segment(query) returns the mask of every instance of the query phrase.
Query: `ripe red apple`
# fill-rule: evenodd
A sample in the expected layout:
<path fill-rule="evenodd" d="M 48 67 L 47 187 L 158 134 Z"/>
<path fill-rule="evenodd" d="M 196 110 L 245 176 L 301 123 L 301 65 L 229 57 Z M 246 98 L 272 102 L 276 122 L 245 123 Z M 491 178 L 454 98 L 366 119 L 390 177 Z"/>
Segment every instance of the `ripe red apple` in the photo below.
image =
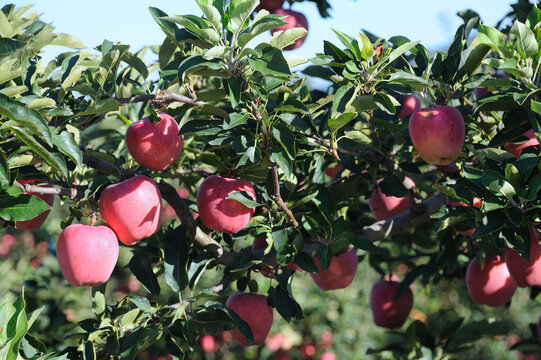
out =
<path fill-rule="evenodd" d="M 377 190 L 373 193 L 368 202 L 370 209 L 374 216 L 377 220 L 381 220 L 389 218 L 399 214 L 406 211 L 410 208 L 411 203 L 409 197 L 401 197 L 387 196 L 383 193 L 379 187 L 377 187 Z M 415 183 L 408 177 L 406 177 L 407 182 L 411 184 L 415 188 Z M 381 178 L 377 183 L 381 182 Z"/>
<path fill-rule="evenodd" d="M 254 343 L 250 343 L 236 330 L 231 331 L 233 338 L 237 343 L 243 347 L 263 343 L 270 331 L 273 320 L 273 313 L 272 308 L 267 305 L 267 300 L 265 296 L 257 294 L 245 293 L 235 293 L 226 300 L 226 307 L 232 310 L 243 320 L 247 323 L 252 331 Z"/>
<path fill-rule="evenodd" d="M 282 20 L 288 23 L 279 27 L 271 30 L 271 35 L 278 31 L 283 31 L 299 27 L 306 29 L 308 32 L 308 21 L 306 17 L 303 13 L 299 12 L 289 9 L 278 9 L 273 13 L 287 17 Z M 293 44 L 284 47 L 284 50 L 292 50 L 297 48 L 301 46 L 304 42 L 306 38 L 307 34 L 296 40 Z"/>
<path fill-rule="evenodd" d="M 332 257 L 329 267 L 325 270 L 322 270 L 318 257 L 314 258 L 315 263 L 319 271 L 319 273 L 310 274 L 312 278 L 318 287 L 323 290 L 332 290 L 345 288 L 350 285 L 354 278 L 358 267 L 358 260 L 355 249 L 353 249 Z"/>
<path fill-rule="evenodd" d="M 324 349 L 332 345 L 332 341 L 333 337 L 332 333 L 329 331 L 324 331 L 321 336 L 321 340 L 318 345 L 319 350 L 320 349 Z"/>
<path fill-rule="evenodd" d="M 400 284 L 398 281 L 390 280 L 380 280 L 373 285 L 370 295 L 370 305 L 373 316 L 374 322 L 377 326 L 384 327 L 390 329 L 401 327 L 407 319 L 413 304 L 413 295 L 411 289 L 408 287 L 396 301 L 395 296 Z"/>
<path fill-rule="evenodd" d="M 528 140 L 522 143 L 510 143 L 506 144 L 505 149 L 505 150 L 519 158 L 523 150 L 530 146 L 534 146 L 539 145 L 538 141 L 535 137 L 533 129 L 531 129 L 521 135 L 523 136 L 521 137 L 526 137 Z"/>
<path fill-rule="evenodd" d="M 305 343 L 301 345 L 300 350 L 303 356 L 307 358 L 311 358 L 315 355 L 316 351 L 316 349 L 312 344 L 308 343 Z"/>
<path fill-rule="evenodd" d="M 256 198 L 254 189 L 251 184 L 244 180 L 240 179 L 225 178 L 217 175 L 213 175 L 205 179 L 201 184 L 197 192 L 197 205 L 200 218 L 207 228 L 231 234 L 238 232 L 247 225 L 251 217 L 255 213 L 255 208 L 249 208 L 243 204 L 235 200 L 226 198 L 230 193 L 242 191 L 247 192 L 255 202 Z"/>
<path fill-rule="evenodd" d="M 37 231 L 42 225 L 45 221 L 51 210 L 47 210 L 39 215 L 31 219 L 23 221 L 15 221 L 15 227 L 22 230 L 26 230 L 32 232 Z M 25 194 L 33 195 L 41 199 L 46 202 L 49 206 L 53 206 L 55 197 L 55 195 L 51 194 L 45 194 L 33 193 L 25 192 Z M 18 180 L 19 183 L 24 184 L 32 184 L 37 180 Z"/>
<path fill-rule="evenodd" d="M 336 357 L 334 353 L 330 352 L 326 352 L 321 355 L 320 360 L 336 360 Z"/>
<path fill-rule="evenodd" d="M 284 4 L 285 0 L 261 0 L 259 5 L 256 7 L 255 11 L 259 11 L 263 9 L 264 9 L 272 13 L 281 8 L 282 8 L 283 4 Z"/>
<path fill-rule="evenodd" d="M 339 164 L 332 167 L 325 168 L 324 173 L 331 178 L 334 179 L 343 168 L 343 166 Z"/>
<path fill-rule="evenodd" d="M 282 332 L 271 335 L 269 335 L 265 340 L 265 345 L 270 352 L 277 352 L 281 348 L 283 343 L 285 339 L 285 335 Z"/>
<path fill-rule="evenodd" d="M 105 226 L 89 226 L 81 224 L 72 224 L 65 228 L 61 233 L 57 242 L 57 256 L 61 271 L 69 283 L 73 286 L 94 286 L 106 282 L 109 278 L 117 262 L 119 251 L 119 247 L 117 238 L 114 232 L 109 228 Z"/>
<path fill-rule="evenodd" d="M 466 274 L 466 285 L 471 298 L 477 303 L 496 307 L 504 305 L 509 302 L 516 290 L 517 285 L 511 277 L 504 259 L 497 255 L 489 255 L 485 257 L 485 262 L 483 267 L 479 264 L 476 257 L 472 259 L 468 266 Z"/>
<path fill-rule="evenodd" d="M 100 199 L 100 211 L 103 218 L 116 234 L 121 242 L 127 245 L 133 245 L 146 238 L 154 234 L 158 229 L 160 224 L 161 202 L 161 194 L 156 184 L 149 178 L 143 175 L 137 175 L 122 182 L 108 186 L 102 193 Z"/>
<path fill-rule="evenodd" d="M 203 352 L 208 353 L 215 353 L 219 350 L 220 346 L 220 345 L 212 335 L 206 334 L 201 337 L 200 341 Z"/>
<path fill-rule="evenodd" d="M 447 165 L 456 160 L 461 153 L 465 138 L 465 128 L 464 121 L 461 114 L 456 108 L 448 106 L 439 106 L 441 107 L 419 109 L 415 110 L 411 116 L 409 124 L 409 133 L 414 146 L 424 160 L 428 163 L 438 165 Z"/>
<path fill-rule="evenodd" d="M 183 140 L 181 135 L 179 135 L 179 127 L 174 118 L 169 115 L 161 112 L 159 116 L 161 120 L 153 124 L 150 117 L 144 118 L 130 125 L 126 132 L 126 144 L 129 152 L 138 163 L 147 169 L 157 171 L 164 170 L 177 160 L 182 151 L 183 145 Z"/>
<path fill-rule="evenodd" d="M 403 119 L 410 115 L 417 109 L 420 107 L 420 101 L 413 95 L 405 95 L 404 98 L 402 108 L 400 113 L 399 114 L 399 119 Z"/>
<path fill-rule="evenodd" d="M 525 260 L 518 252 L 508 247 L 505 250 L 505 261 L 510 274 L 512 278 L 519 287 L 541 286 L 541 247 L 539 243 L 537 230 L 532 226 L 530 230 L 530 261 Z"/>
<path fill-rule="evenodd" d="M 476 228 L 475 227 L 467 230 L 461 231 L 457 230 L 453 224 L 453 229 L 461 234 L 466 236 L 470 236 L 474 234 L 476 230 Z M 480 209 L 482 205 L 482 199 L 478 197 L 474 197 L 472 201 L 473 208 L 474 207 Z M 447 197 L 446 200 L 447 205 L 453 206 L 456 207 L 461 206 L 465 206 L 467 207 L 468 205 L 464 203 L 455 202 L 451 200 Z"/>

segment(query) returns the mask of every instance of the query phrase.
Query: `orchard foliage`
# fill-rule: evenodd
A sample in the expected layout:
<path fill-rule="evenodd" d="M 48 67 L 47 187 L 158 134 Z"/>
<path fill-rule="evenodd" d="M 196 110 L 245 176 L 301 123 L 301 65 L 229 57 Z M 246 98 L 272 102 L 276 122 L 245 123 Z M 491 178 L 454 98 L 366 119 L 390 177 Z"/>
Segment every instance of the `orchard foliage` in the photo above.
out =
<path fill-rule="evenodd" d="M 384 39 L 365 31 L 355 35 L 333 30 L 341 42 L 325 41 L 311 60 L 295 57 L 282 50 L 307 33 L 298 28 L 276 33 L 264 42 L 258 36 L 284 24 L 280 15 L 254 11 L 259 0 L 196 0 L 203 15 L 169 15 L 152 6 L 149 13 L 166 35 L 159 45 L 132 52 L 129 46 L 106 40 L 91 54 L 77 39 L 55 31 L 26 8 L 6 4 L 0 13 L 0 222 L 6 233 L 29 236 L 14 229 L 17 221 L 29 220 L 51 208 L 46 202 L 25 192 L 44 192 L 58 195 L 54 214 L 59 223 L 38 231 L 37 236 L 48 243 L 48 249 L 18 249 L 19 260 L 3 251 L 4 263 L 23 270 L 33 255 L 35 271 L 21 271 L 19 282 L 1 288 L 6 298 L 0 309 L 0 357 L 40 359 L 133 359 L 148 348 L 176 359 L 201 357 L 198 338 L 235 329 L 250 342 L 254 336 L 248 324 L 224 304 L 235 291 L 264 294 L 275 315 L 296 326 L 306 338 L 322 316 L 347 290 L 356 289 L 350 301 L 366 304 L 371 284 L 364 272 L 401 275 L 396 298 L 413 287 L 414 295 L 440 299 L 411 314 L 405 326 L 372 343 L 369 353 L 378 358 L 450 358 L 471 350 L 483 337 L 519 332 L 525 339 L 512 349 L 541 352 L 534 332 L 528 335 L 527 323 L 519 330 L 509 314 L 516 305 L 494 312 L 469 301 L 462 279 L 473 257 L 482 265 L 486 256 L 503 255 L 507 246 L 529 260 L 531 225 L 540 222 L 541 163 L 539 146 L 526 147 L 518 157 L 505 150 L 506 144 L 524 142 L 523 134 L 532 128 L 536 139 L 541 133 L 541 10 L 520 0 L 499 26 L 490 28 L 473 10 L 458 13 L 463 20 L 447 50 L 433 52 L 402 35 Z M 121 244 L 118 264 L 110 280 L 89 290 L 71 287 L 63 277 L 54 256 L 59 232 L 71 224 L 104 223 L 98 211 L 104 188 L 139 174 L 154 179 L 164 199 L 176 214 L 162 215 L 162 225 L 156 233 L 131 246 Z M 462 153 L 453 164 L 437 166 L 426 163 L 417 153 L 407 132 L 409 117 L 399 118 L 403 97 L 414 94 L 426 108 L 446 105 L 458 109 L 464 119 L 466 134 Z M 184 147 L 179 159 L 163 171 L 149 171 L 132 159 L 124 140 L 129 125 L 145 117 L 157 121 L 159 112 L 171 115 L 179 125 Z M 197 215 L 196 192 L 203 179 L 215 174 L 252 183 L 256 196 L 237 190 L 226 197 L 256 210 L 246 227 L 232 234 L 208 229 Z M 296 282 L 311 283 L 307 274 L 327 270 L 333 257 L 354 248 L 362 268 L 347 289 L 326 291 L 293 291 Z M 367 202 L 375 190 L 388 196 L 409 197 L 410 210 L 376 222 Z M 242 349 L 229 343 L 227 350 L 250 359 L 269 355 L 261 346 Z M 60 45 L 73 49 L 46 63 L 39 54 L 46 45 Z M 366 319 L 367 307 L 348 316 L 350 330 L 335 326 L 335 336 L 357 330 L 356 316 Z M 342 342 L 350 345 L 339 358 L 348 358 L 367 334 Z M 449 287 L 460 293 L 463 313 L 449 305 Z M 251 243 L 256 236 L 266 239 L 266 249 L 252 250 Z M 309 78 L 324 79 L 325 90 L 311 88 Z M 322 16 L 328 16 L 329 2 L 315 1 Z M 148 66 L 142 59 L 150 50 L 158 60 Z M 535 302 L 539 289 L 532 287 L 530 305 Z M 489 91 L 478 97 L 473 90 L 485 88 Z M 465 206 L 451 205 L 446 196 Z M 536 324 L 539 311 L 528 320 Z M 457 232 L 475 229 L 469 236 Z M 36 187 L 22 180 L 37 180 Z M 184 188 L 182 197 L 174 189 Z"/>

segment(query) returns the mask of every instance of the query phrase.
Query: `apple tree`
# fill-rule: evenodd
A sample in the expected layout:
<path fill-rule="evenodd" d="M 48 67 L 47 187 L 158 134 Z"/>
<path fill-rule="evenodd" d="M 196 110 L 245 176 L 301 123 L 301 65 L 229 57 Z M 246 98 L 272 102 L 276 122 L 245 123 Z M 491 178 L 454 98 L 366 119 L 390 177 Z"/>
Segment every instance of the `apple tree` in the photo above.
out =
<path fill-rule="evenodd" d="M 132 53 L 129 46 L 106 40 L 91 53 L 75 38 L 57 32 L 26 7 L 4 5 L 0 14 L 0 205 L 2 269 L 6 280 L 0 287 L 4 298 L 0 310 L 0 354 L 3 359 L 23 359 L 248 358 L 435 358 L 507 358 L 539 351 L 537 297 L 541 283 L 541 252 L 539 241 L 541 166 L 539 162 L 541 34 L 541 10 L 526 1 L 519 1 L 495 28 L 484 24 L 480 15 L 468 9 L 458 14 L 463 21 L 447 51 L 430 51 L 420 43 L 399 35 L 385 39 L 366 31 L 352 35 L 333 29 L 340 42 L 325 41 L 311 60 L 288 55 L 287 48 L 300 46 L 307 30 L 294 12 L 269 8 L 284 1 L 235 0 L 196 0 L 202 14 L 171 16 L 152 6 L 149 15 L 165 33 L 159 44 Z M 47 44 L 71 48 L 46 64 L 40 54 Z M 299 24 L 261 40 L 261 36 L 294 20 Z M 329 1 L 317 0 L 320 16 L 328 16 Z M 152 51 L 157 61 L 146 65 L 142 57 Z M 325 88 L 310 86 L 313 78 L 322 79 Z"/>

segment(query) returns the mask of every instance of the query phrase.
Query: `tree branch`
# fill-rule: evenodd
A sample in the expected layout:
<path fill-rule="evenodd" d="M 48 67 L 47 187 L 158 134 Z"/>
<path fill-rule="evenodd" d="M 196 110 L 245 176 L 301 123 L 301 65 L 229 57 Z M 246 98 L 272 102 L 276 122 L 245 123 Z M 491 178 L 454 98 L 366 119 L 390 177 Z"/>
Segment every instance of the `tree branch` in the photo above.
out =
<path fill-rule="evenodd" d="M 87 154 L 83 152 L 83 161 L 86 165 L 99 171 L 105 174 L 114 176 L 119 178 L 124 179 L 128 177 L 128 172 L 123 168 L 110 163 L 102 159 Z"/>
<path fill-rule="evenodd" d="M 71 200 L 84 197 L 84 193 L 87 187 L 85 186 L 75 186 L 68 188 L 58 188 L 47 186 L 40 186 L 28 184 L 22 184 L 15 180 L 14 185 L 19 187 L 25 191 L 25 192 L 39 194 L 50 194 L 62 196 L 68 196 Z"/>
<path fill-rule="evenodd" d="M 276 164 L 272 164 L 271 173 L 272 171 L 273 189 L 272 200 L 283 210 L 288 217 L 291 224 L 292 224 L 296 229 L 299 225 L 293 214 L 286 204 L 283 200 L 280 194 L 280 188 L 278 172 Z"/>
<path fill-rule="evenodd" d="M 199 101 L 195 98 L 190 97 L 174 93 L 167 91 L 163 91 L 158 94 L 149 94 L 126 98 L 114 98 L 122 104 L 131 103 L 150 101 L 152 102 L 154 106 L 165 106 L 171 103 L 176 102 L 181 102 L 189 105 L 196 106 L 201 106 L 207 104 L 203 101 Z"/>

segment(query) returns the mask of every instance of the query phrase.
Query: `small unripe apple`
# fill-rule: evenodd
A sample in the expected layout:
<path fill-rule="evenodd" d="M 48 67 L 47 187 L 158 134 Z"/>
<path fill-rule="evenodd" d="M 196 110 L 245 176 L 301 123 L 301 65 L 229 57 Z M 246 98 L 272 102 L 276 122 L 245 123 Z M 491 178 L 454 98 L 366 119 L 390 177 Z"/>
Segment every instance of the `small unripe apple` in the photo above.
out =
<path fill-rule="evenodd" d="M 410 115 L 417 109 L 420 107 L 420 102 L 415 95 L 405 95 L 404 98 L 402 107 L 401 111 L 399 115 L 399 119 L 403 119 Z"/>
<path fill-rule="evenodd" d="M 159 116 L 161 120 L 153 124 L 150 117 L 144 118 L 130 125 L 126 132 L 126 144 L 129 152 L 138 163 L 147 169 L 157 171 L 164 170 L 177 160 L 182 151 L 183 145 L 183 140 L 181 135 L 179 135 L 179 127 L 174 118 L 169 115 L 161 112 Z"/>
<path fill-rule="evenodd" d="M 457 230 L 455 226 L 453 224 L 453 229 L 463 235 L 467 236 L 471 236 L 475 233 L 476 229 L 475 227 L 467 230 L 461 231 Z M 467 207 L 468 205 L 464 203 L 455 202 L 451 200 L 447 196 L 446 201 L 447 205 L 448 205 L 456 207 L 461 206 L 465 206 Z M 476 208 L 480 209 L 482 205 L 482 199 L 478 197 L 474 197 L 472 201 L 472 206 Z"/>
<path fill-rule="evenodd" d="M 256 200 L 255 191 L 251 184 L 244 180 L 240 179 L 225 178 L 217 175 L 213 175 L 205 179 L 201 184 L 197 192 L 197 205 L 200 218 L 207 228 L 218 231 L 231 234 L 238 232 L 247 225 L 256 208 L 250 208 L 238 201 L 226 198 L 230 193 L 243 191 L 248 193 L 255 202 Z"/>
<path fill-rule="evenodd" d="M 353 249 L 332 257 L 329 266 L 326 270 L 322 270 L 318 257 L 314 258 L 314 261 L 319 271 L 318 273 L 310 274 L 312 278 L 318 287 L 323 290 L 332 290 L 345 288 L 350 285 L 354 278 L 358 267 L 358 260 L 355 249 Z"/>
<path fill-rule="evenodd" d="M 208 353 L 215 353 L 219 350 L 220 346 L 218 342 L 216 340 L 213 335 L 206 334 L 201 337 L 200 341 L 203 352 Z"/>
<path fill-rule="evenodd" d="M 285 0 L 261 0 L 259 5 L 256 7 L 255 11 L 259 11 L 263 9 L 264 9 L 272 13 L 277 10 L 283 7 Z"/>
<path fill-rule="evenodd" d="M 447 165 L 456 160 L 461 153 L 465 138 L 465 128 L 464 121 L 461 114 L 456 108 L 448 106 L 440 106 L 440 107 L 424 109 L 416 109 L 411 116 L 409 124 L 409 133 L 414 146 L 423 159 L 428 163 L 436 165 Z"/>
<path fill-rule="evenodd" d="M 299 12 L 289 9 L 277 9 L 274 13 L 279 15 L 288 16 L 282 20 L 288 23 L 279 27 L 271 30 L 271 35 L 278 31 L 283 31 L 299 27 L 306 29 L 308 32 L 308 21 L 306 17 L 303 13 Z M 304 42 L 307 36 L 307 34 L 296 40 L 293 44 L 284 47 L 284 50 L 292 50 L 297 48 L 301 46 Z"/>
<path fill-rule="evenodd" d="M 38 230 L 42 226 L 50 212 L 50 210 L 47 210 L 39 215 L 31 219 L 22 221 L 15 221 L 15 227 L 19 229 L 34 232 Z M 55 195 L 51 194 L 46 194 L 32 193 L 24 192 L 27 194 L 33 195 L 41 199 L 46 202 L 49 206 L 53 206 L 55 197 Z M 24 184 L 32 184 L 37 180 L 18 180 L 19 183 Z"/>
<path fill-rule="evenodd" d="M 479 264 L 476 257 L 472 259 L 468 266 L 466 274 L 466 283 L 468 292 L 473 300 L 479 304 L 483 304 L 495 307 L 504 305 L 510 301 L 516 290 L 517 285 L 511 277 L 504 259 L 497 255 L 489 255 L 485 257 L 485 262 L 483 267 Z"/>
<path fill-rule="evenodd" d="M 523 136 L 521 137 L 526 137 L 528 139 L 524 142 L 520 143 L 509 143 L 505 146 L 505 150 L 514 155 L 517 157 L 520 157 L 523 150 L 530 146 L 534 146 L 539 145 L 539 143 L 535 136 L 533 129 L 531 129 L 521 135 Z"/>
<path fill-rule="evenodd" d="M 265 296 L 257 294 L 245 293 L 235 293 L 226 300 L 226 307 L 233 311 L 243 320 L 247 323 L 251 330 L 253 335 L 253 343 L 249 343 L 239 331 L 235 330 L 230 331 L 234 340 L 243 347 L 263 343 L 270 331 L 273 320 L 273 309 L 267 305 L 267 300 Z"/>
<path fill-rule="evenodd" d="M 519 287 L 541 286 L 541 247 L 539 243 L 537 230 L 532 226 L 530 230 L 530 256 L 529 261 L 520 256 L 518 252 L 508 247 L 505 248 L 505 261 L 510 274 L 512 278 Z"/>
<path fill-rule="evenodd" d="M 404 197 L 400 197 L 390 196 L 385 195 L 378 186 L 376 192 L 375 190 L 368 202 L 371 211 L 374 216 L 377 220 L 381 220 L 389 218 L 399 214 L 406 211 L 410 208 L 411 204 L 409 196 Z M 415 187 L 415 183 L 408 177 L 406 177 L 406 181 Z M 381 178 L 378 182 L 381 182 Z"/>
<path fill-rule="evenodd" d="M 69 283 L 73 286 L 94 286 L 106 282 L 109 278 L 117 262 L 119 251 L 119 247 L 117 238 L 112 230 L 105 226 L 90 226 L 79 224 L 72 224 L 65 228 L 61 233 L 57 242 L 57 256 L 61 271 Z"/>
<path fill-rule="evenodd" d="M 375 283 L 371 289 L 370 298 L 370 305 L 373 316 L 374 322 L 377 326 L 384 327 L 390 329 L 401 327 L 407 319 L 413 304 L 413 293 L 409 287 L 403 292 L 399 298 L 394 300 L 400 284 L 399 282 L 392 280 L 382 280 Z"/>
<path fill-rule="evenodd" d="M 126 245 L 134 245 L 143 239 L 151 236 L 157 231 L 160 225 L 161 201 L 161 194 L 156 184 L 149 178 L 143 175 L 137 175 L 119 183 L 108 186 L 102 193 L 100 199 L 100 212 L 103 218 L 106 222 L 116 234 L 119 240 Z"/>
<path fill-rule="evenodd" d="M 334 353 L 330 352 L 326 352 L 321 355 L 320 360 L 336 360 L 336 357 Z"/>

